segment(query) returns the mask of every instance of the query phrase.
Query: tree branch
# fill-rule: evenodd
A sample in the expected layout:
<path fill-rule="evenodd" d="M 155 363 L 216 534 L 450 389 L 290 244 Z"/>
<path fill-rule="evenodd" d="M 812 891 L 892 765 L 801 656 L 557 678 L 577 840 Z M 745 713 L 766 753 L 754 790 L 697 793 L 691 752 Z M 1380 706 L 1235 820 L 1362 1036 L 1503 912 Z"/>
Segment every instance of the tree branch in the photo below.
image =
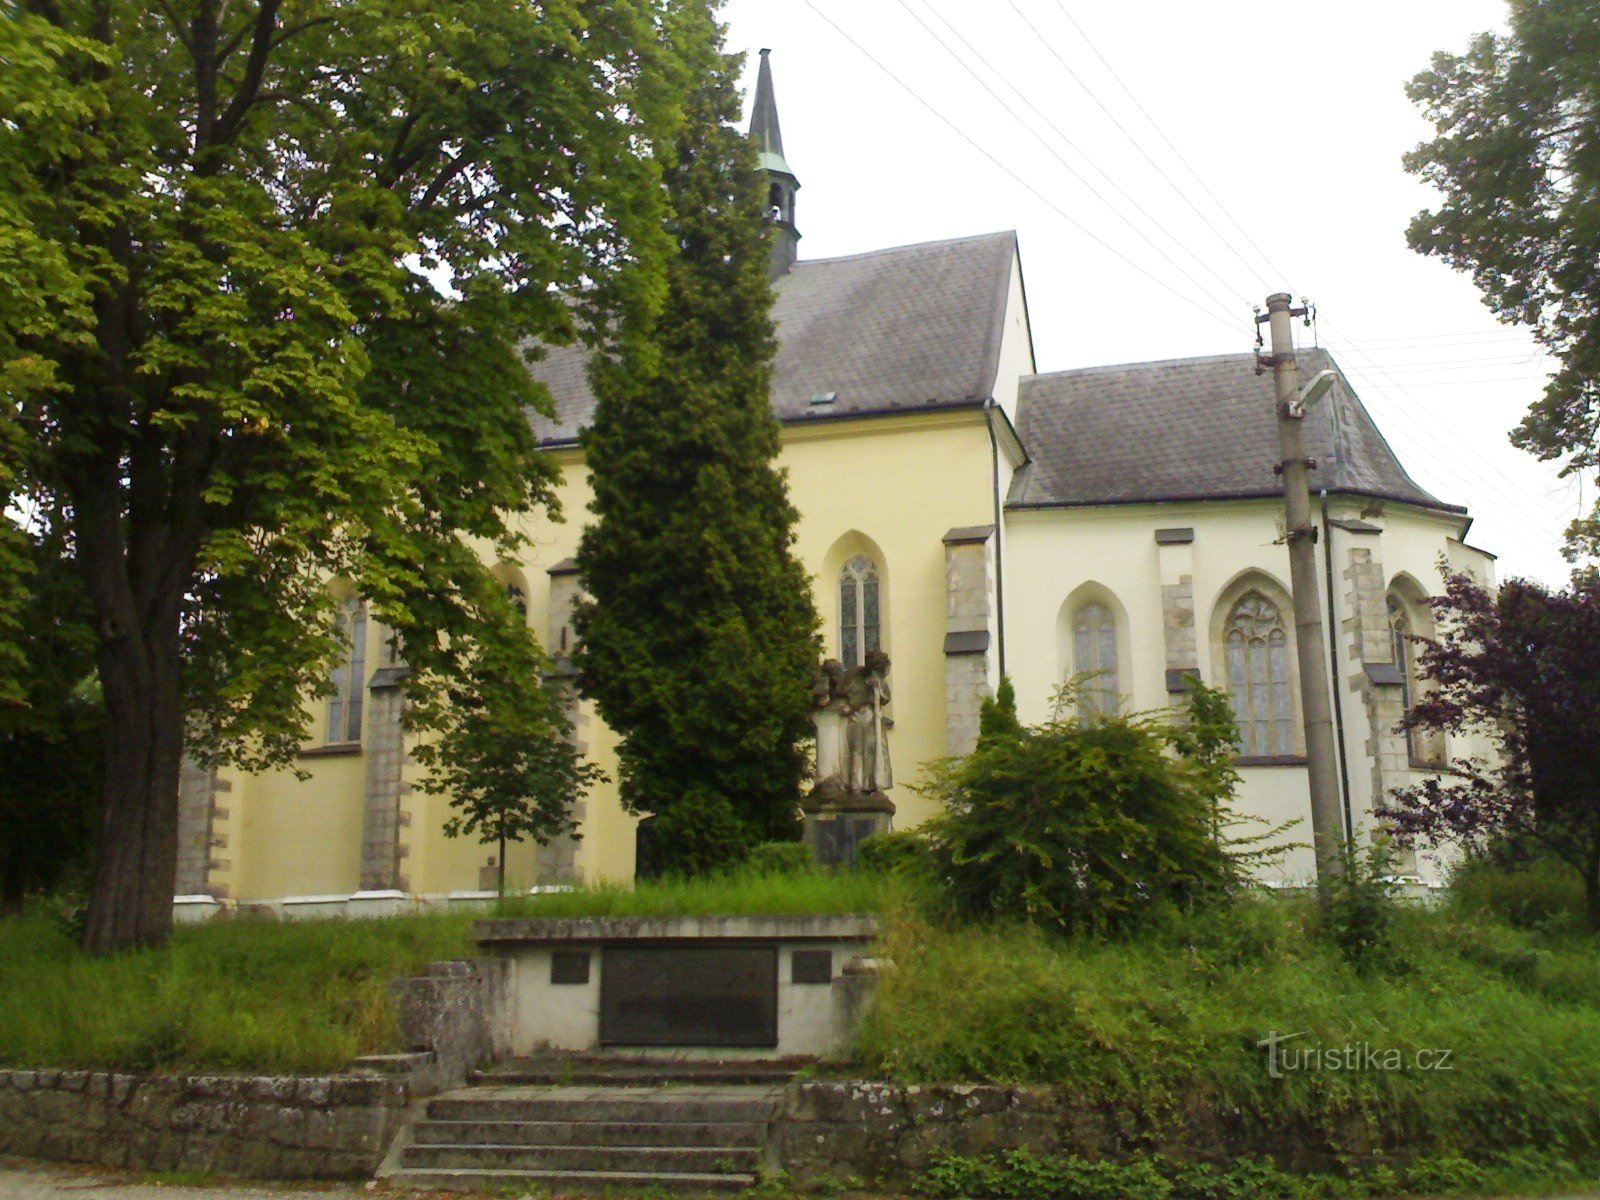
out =
<path fill-rule="evenodd" d="M 473 159 L 463 151 L 443 169 L 439 173 L 428 187 L 420 201 L 419 208 L 424 209 L 431 208 L 437 201 L 444 189 L 468 167 L 472 165 Z"/>
<path fill-rule="evenodd" d="M 251 107 L 257 101 L 268 60 L 274 44 L 273 36 L 281 0 L 262 0 L 254 25 L 250 56 L 247 62 L 244 78 L 227 109 L 218 120 L 211 144 L 220 145 L 231 140 Z"/>
<path fill-rule="evenodd" d="M 171 26 L 179 42 L 188 50 L 193 58 L 196 54 L 196 48 L 193 40 L 186 31 L 181 20 L 168 0 L 156 0 L 157 5 Z"/>

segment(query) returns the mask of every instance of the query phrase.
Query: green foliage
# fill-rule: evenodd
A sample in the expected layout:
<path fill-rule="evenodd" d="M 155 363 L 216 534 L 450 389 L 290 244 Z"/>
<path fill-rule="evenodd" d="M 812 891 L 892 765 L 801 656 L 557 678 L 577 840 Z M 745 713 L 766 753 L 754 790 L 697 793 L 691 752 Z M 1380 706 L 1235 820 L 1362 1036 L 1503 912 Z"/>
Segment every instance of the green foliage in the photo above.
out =
<path fill-rule="evenodd" d="M 1169 906 L 1185 907 L 1224 895 L 1242 881 L 1245 858 L 1221 840 L 1235 777 L 1224 760 L 1237 737 L 1230 714 L 1211 689 L 1196 688 L 1187 721 L 1178 727 L 1154 714 L 1077 716 L 1086 706 L 1058 702 L 1054 718 L 1037 728 L 1022 728 L 1002 701 L 992 707 L 989 731 L 969 757 L 937 763 L 924 790 L 943 810 L 923 827 L 944 898 L 954 912 L 966 918 L 1018 917 L 1069 930 L 1097 933 L 1124 931 Z"/>
<path fill-rule="evenodd" d="M 115 1068 L 170 1071 L 211 1070 L 251 1073 L 340 1071 L 360 1054 L 401 1049 L 387 992 L 391 979 L 424 971 L 429 962 L 471 955 L 470 918 L 458 914 L 373 920 L 284 922 L 248 916 L 178 929 L 168 946 L 100 958 L 88 957 L 48 919 L 32 916 L 0 922 L 0 1064 L 22 1067 Z"/>
<path fill-rule="evenodd" d="M 1022 736 L 1023 728 L 1017 713 L 1014 687 L 1009 676 L 1003 676 L 994 697 L 984 696 L 980 703 L 980 740 L 1004 736 Z"/>
<path fill-rule="evenodd" d="M 792 553 L 796 515 L 776 463 L 779 429 L 769 405 L 773 337 L 763 187 L 749 143 L 730 125 L 738 113 L 735 60 L 712 52 L 695 61 L 685 126 L 665 175 L 672 212 L 665 225 L 676 250 L 668 261 L 666 301 L 659 319 L 624 327 L 618 357 L 597 362 L 591 373 L 598 403 L 584 441 L 597 521 L 585 531 L 578 557 L 588 597 L 575 611 L 583 689 L 619 736 L 620 795 L 631 812 L 655 814 L 655 843 L 663 871 L 695 874 L 740 861 L 757 842 L 797 838 L 800 786 L 808 766 L 810 682 L 819 651 L 809 578 Z M 688 15 L 687 45 L 702 46 L 709 15 Z"/>
<path fill-rule="evenodd" d="M 180 742 L 253 768 L 290 762 L 302 744 L 305 695 L 323 689 L 337 652 L 326 580 L 343 575 L 405 639 L 415 692 L 424 696 L 472 667 L 474 649 L 499 628 L 483 605 L 486 549 L 507 558 L 523 539 L 513 515 L 550 503 L 556 468 L 538 449 L 525 412 L 549 402 L 525 370 L 524 348 L 643 320 L 660 305 L 666 249 L 660 148 L 674 143 L 693 64 L 715 36 L 700 0 L 461 0 L 135 4 L 9 4 L 0 23 L 0 279 L 0 500 L 27 493 L 31 514 L 71 545 L 88 591 L 113 750 L 94 939 L 101 947 L 160 939 L 167 929 L 175 828 L 150 816 L 170 809 Z M 8 573 L 7 535 L 0 531 L 0 585 Z"/>
<path fill-rule="evenodd" d="M 927 839 L 919 830 L 899 830 L 870 836 L 859 845 L 856 863 L 858 870 L 870 874 L 918 877 L 931 868 L 931 848 Z"/>
<path fill-rule="evenodd" d="M 507 898 L 497 908 L 498 915 L 538 917 L 608 916 L 763 915 L 876 912 L 889 905 L 894 889 L 884 879 L 858 872 L 785 871 L 765 874 L 746 869 L 690 878 L 676 877 L 639 881 L 636 885 L 596 884 L 574 889 Z"/>
<path fill-rule="evenodd" d="M 1499 917 L 1517 928 L 1527 930 L 1581 928 L 1586 916 L 1582 880 L 1565 864 L 1547 855 L 1469 855 L 1450 874 L 1449 898 L 1466 913 Z"/>
<path fill-rule="evenodd" d="M 1328 881 L 1324 914 L 1325 932 L 1350 965 L 1362 974 L 1398 966 L 1393 957 L 1392 939 L 1397 904 L 1393 879 L 1393 856 L 1386 842 L 1380 840 L 1373 843 L 1365 856 L 1359 856 L 1346 847 L 1343 873 Z"/>
<path fill-rule="evenodd" d="M 1545 459 L 1565 458 L 1564 473 L 1586 473 L 1600 464 L 1600 280 L 1592 266 L 1600 256 L 1600 47 L 1600 4 L 1593 0 L 1511 0 L 1507 34 L 1480 33 L 1462 55 L 1440 52 L 1407 90 L 1438 134 L 1406 155 L 1405 166 L 1444 195 L 1439 208 L 1418 214 L 1406 232 L 1411 247 L 1469 273 L 1486 303 L 1504 322 L 1527 325 L 1560 366 L 1513 436 L 1513 442 Z M 1569 528 L 1569 547 L 1591 554 L 1600 548 L 1600 522 L 1593 514 Z"/>
<path fill-rule="evenodd" d="M 768 842 L 755 845 L 740 869 L 759 876 L 812 873 L 817 870 L 817 864 L 810 848 L 799 842 Z"/>
<path fill-rule="evenodd" d="M 1320 909 L 1312 898 L 1245 894 L 1223 904 L 1113 940 L 1063 936 L 1029 925 L 946 926 L 902 906 L 890 907 L 876 954 L 892 961 L 857 1037 L 853 1070 L 910 1083 L 978 1081 L 1058 1086 L 1110 1125 L 1128 1148 L 1201 1144 L 1212 1116 L 1245 1145 L 1295 1146 L 1331 1161 L 1384 1144 L 1413 1153 L 1490 1162 L 1543 1146 L 1576 1161 L 1594 1161 L 1600 1148 L 1600 1059 L 1579 1050 L 1600 1036 L 1600 964 L 1593 940 L 1573 935 L 1528 935 L 1499 922 L 1464 918 L 1451 908 L 1397 908 L 1390 946 L 1404 973 L 1360 972 L 1323 933 Z M 1259 1041 L 1271 1031 L 1307 1031 L 1295 1044 L 1337 1047 L 1362 1042 L 1412 1055 L 1419 1049 L 1451 1051 L 1448 1070 L 1289 1070 L 1272 1079 Z"/>
<path fill-rule="evenodd" d="M 918 1193 L 943 1200 L 1365 1200 L 1369 1197 L 1538 1194 L 1593 1178 L 1593 1171 L 1548 1155 L 1504 1156 L 1489 1166 L 1455 1155 L 1419 1157 L 1396 1166 L 1382 1161 L 1345 1173 L 1292 1173 L 1279 1168 L 1272 1159 L 1240 1158 L 1223 1167 L 1203 1162 L 1180 1162 L 1157 1155 L 1136 1154 L 1124 1160 L 1087 1159 L 1075 1155 L 1041 1156 L 1022 1149 L 985 1157 L 938 1155 L 917 1183 Z"/>
<path fill-rule="evenodd" d="M 56 546 L 28 546 L 30 587 L 19 610 L 22 634 L 16 642 L 26 666 L 9 680 L 17 686 L 20 704 L 0 704 L 0 914 L 19 911 L 25 893 L 54 890 L 89 868 L 103 773 L 103 708 L 94 674 L 92 640 L 87 629 L 86 596 L 72 566 Z"/>
<path fill-rule="evenodd" d="M 604 773 L 583 760 L 573 744 L 559 681 L 549 677 L 550 665 L 503 590 L 495 587 L 500 602 L 486 605 L 502 624 L 495 637 L 473 636 L 475 650 L 459 675 L 411 711 L 420 724 L 442 730 L 439 740 L 423 742 L 412 751 L 416 760 L 428 769 L 423 784 L 427 792 L 449 796 L 453 813 L 443 826 L 448 837 L 476 834 L 481 843 L 499 843 L 499 889 L 504 893 L 506 844 L 531 838 L 540 844 L 578 831 L 572 816 L 574 804 Z"/>

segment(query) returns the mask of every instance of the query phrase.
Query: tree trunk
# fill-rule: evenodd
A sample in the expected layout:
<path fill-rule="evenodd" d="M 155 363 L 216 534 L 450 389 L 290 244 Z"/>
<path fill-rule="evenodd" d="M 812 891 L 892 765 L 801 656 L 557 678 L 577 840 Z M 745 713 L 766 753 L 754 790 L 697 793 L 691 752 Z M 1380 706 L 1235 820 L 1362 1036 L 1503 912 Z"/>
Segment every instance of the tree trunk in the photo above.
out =
<path fill-rule="evenodd" d="M 98 863 L 88 909 L 83 945 L 93 954 L 165 943 L 172 930 L 178 835 L 178 792 L 182 747 L 181 663 L 177 609 L 173 602 L 140 629 L 130 629 L 121 636 L 102 636 L 99 660 L 106 707 L 105 768 Z"/>

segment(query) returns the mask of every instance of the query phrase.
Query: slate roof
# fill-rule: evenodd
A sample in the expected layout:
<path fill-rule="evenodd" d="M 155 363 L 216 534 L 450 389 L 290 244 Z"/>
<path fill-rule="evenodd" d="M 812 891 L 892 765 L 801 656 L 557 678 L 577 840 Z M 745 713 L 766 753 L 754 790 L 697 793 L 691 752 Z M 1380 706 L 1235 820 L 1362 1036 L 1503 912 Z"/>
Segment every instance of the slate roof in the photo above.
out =
<path fill-rule="evenodd" d="M 1281 481 L 1272 471 L 1280 456 L 1271 373 L 1256 376 L 1254 355 L 1242 354 L 1089 368 L 1024 378 L 1019 404 L 1018 433 L 1032 460 L 1014 478 L 1007 505 L 1012 508 L 1061 507 L 1163 501 L 1282 496 Z M 1311 489 L 1363 494 L 1457 513 L 1467 510 L 1440 501 L 1411 480 L 1344 377 L 1306 417 L 1307 453 L 1320 464 L 1311 475 Z M 1300 353 L 1301 380 L 1335 364 L 1325 349 Z"/>
<path fill-rule="evenodd" d="M 992 395 L 1016 248 L 1015 233 L 1004 232 L 830 259 L 801 261 L 776 282 L 775 318 L 779 343 L 772 386 L 772 404 L 780 420 L 796 423 L 913 410 L 955 408 L 980 403 Z M 571 443 L 589 420 L 595 403 L 585 375 L 586 352 L 580 345 L 554 347 L 529 369 L 551 389 L 557 419 L 531 416 L 536 431 L 547 444 Z M 811 398 L 830 391 L 838 394 L 830 404 L 812 405 Z"/>

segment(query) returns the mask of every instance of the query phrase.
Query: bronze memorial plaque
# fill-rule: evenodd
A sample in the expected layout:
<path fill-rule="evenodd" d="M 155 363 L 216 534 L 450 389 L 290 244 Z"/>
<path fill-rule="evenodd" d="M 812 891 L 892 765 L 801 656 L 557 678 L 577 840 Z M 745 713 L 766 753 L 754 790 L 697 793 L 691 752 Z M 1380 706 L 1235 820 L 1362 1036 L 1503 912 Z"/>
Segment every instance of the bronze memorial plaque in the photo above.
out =
<path fill-rule="evenodd" d="M 775 1046 L 777 1042 L 777 946 L 658 945 L 654 946 L 606 946 L 601 961 L 601 1042 L 605 1045 L 717 1046 Z"/>

